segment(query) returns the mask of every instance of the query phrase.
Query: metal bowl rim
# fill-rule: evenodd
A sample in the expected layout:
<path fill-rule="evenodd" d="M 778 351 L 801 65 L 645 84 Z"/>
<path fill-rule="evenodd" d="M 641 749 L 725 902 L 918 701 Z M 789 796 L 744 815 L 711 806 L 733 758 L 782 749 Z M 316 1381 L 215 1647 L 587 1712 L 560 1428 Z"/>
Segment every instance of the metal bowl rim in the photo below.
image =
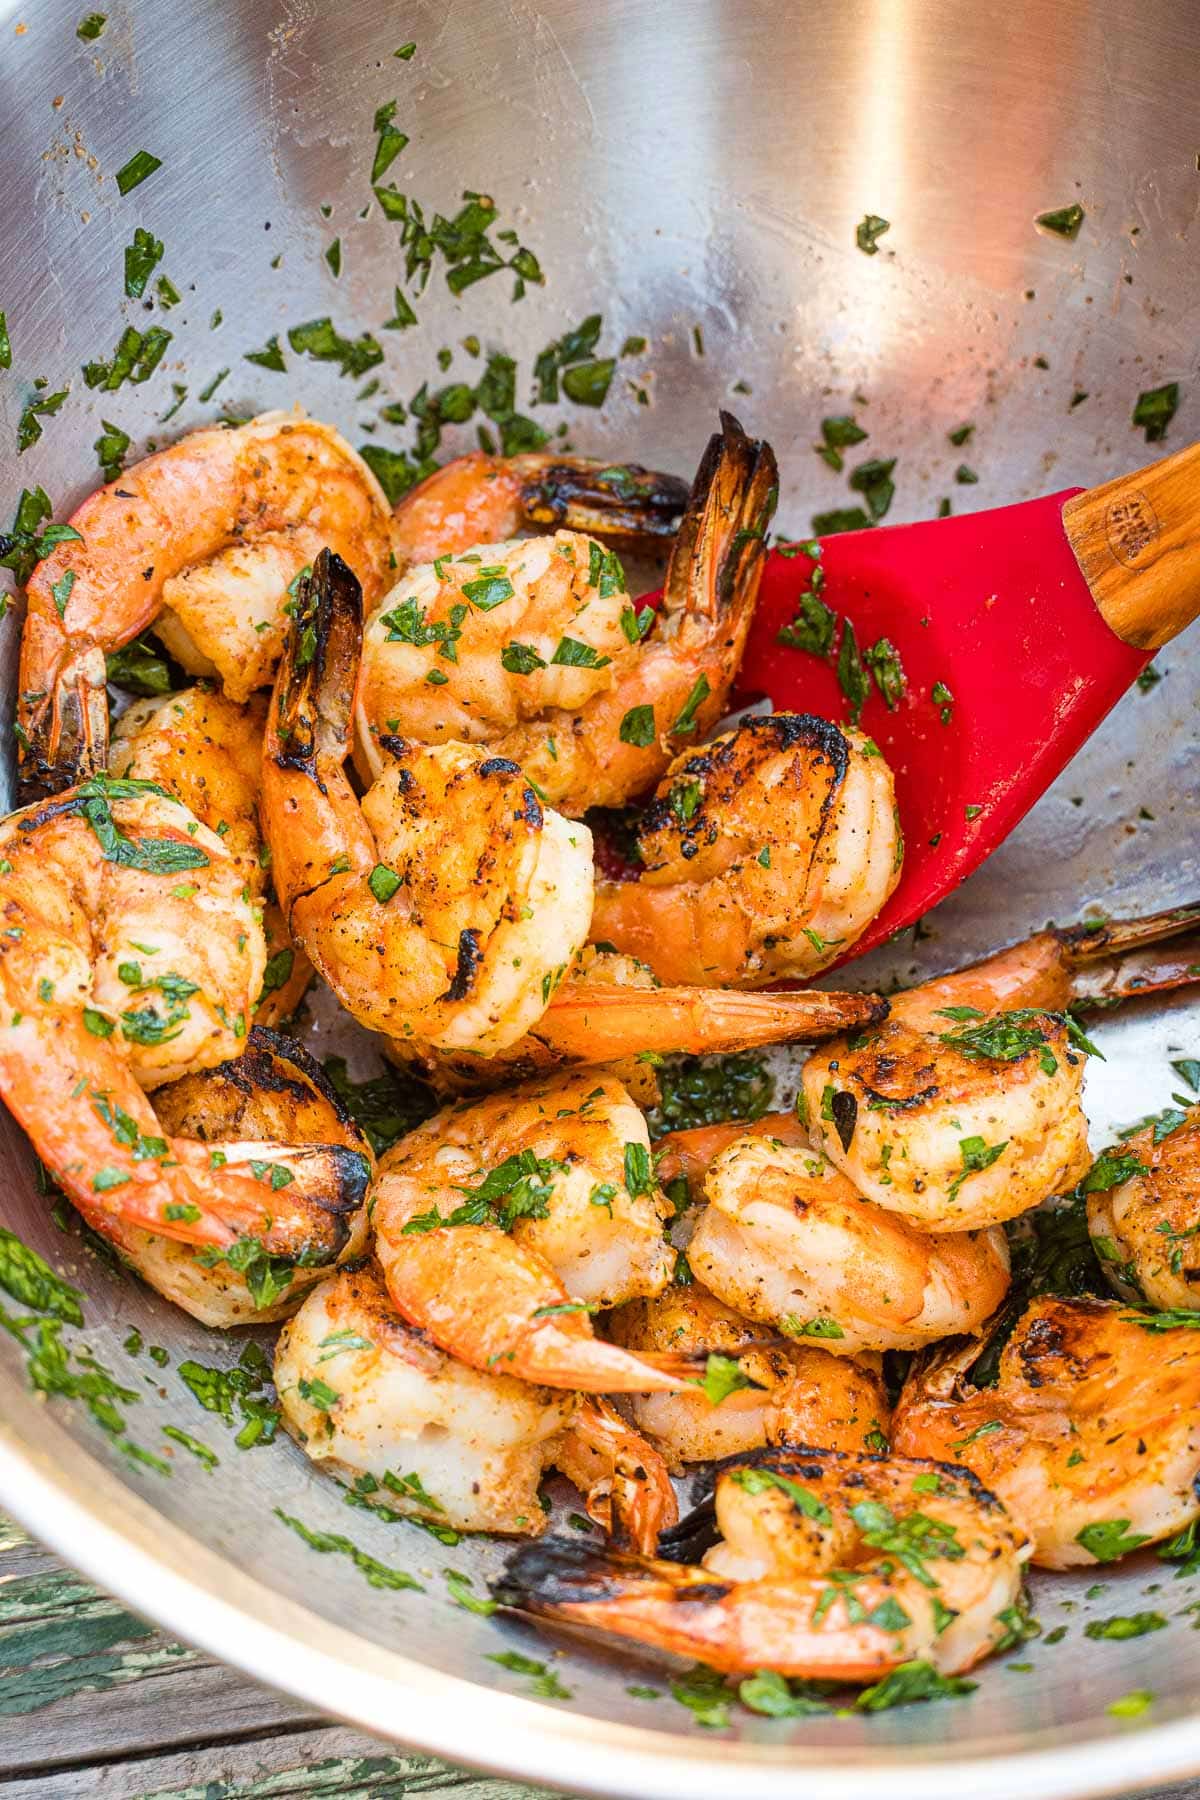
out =
<path fill-rule="evenodd" d="M 840 1757 L 826 1747 L 746 1745 L 651 1731 L 563 1712 L 453 1676 L 376 1644 L 285 1599 L 163 1518 L 77 1445 L 33 1400 L 20 1396 L 16 1411 L 29 1410 L 43 1440 L 38 1454 L 10 1420 L 0 1421 L 0 1505 L 68 1563 L 179 1638 L 222 1661 L 236 1638 L 238 1666 L 254 1679 L 385 1739 L 485 1771 L 598 1795 L 638 1795 L 643 1800 L 679 1800 L 695 1795 L 698 1768 L 703 1767 L 705 1800 L 792 1800 L 802 1774 L 810 1800 L 961 1800 L 965 1776 L 973 1800 L 1008 1800 L 1017 1791 L 1048 1800 L 1115 1794 L 1200 1773 L 1200 1717 L 1066 1742 L 1062 1728 L 1042 1734 L 1051 1742 L 1012 1752 L 979 1741 L 966 1756 L 948 1740 L 942 1756 L 914 1747 L 869 1748 Z M 470 1712 L 470 1742 L 463 1742 L 463 1720 Z"/>

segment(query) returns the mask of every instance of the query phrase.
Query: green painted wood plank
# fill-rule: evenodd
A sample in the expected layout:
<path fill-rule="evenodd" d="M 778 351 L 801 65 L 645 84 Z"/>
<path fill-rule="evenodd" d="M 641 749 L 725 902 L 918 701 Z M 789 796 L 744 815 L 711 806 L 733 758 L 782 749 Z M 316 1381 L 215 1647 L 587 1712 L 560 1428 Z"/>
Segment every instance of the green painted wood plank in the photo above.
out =
<path fill-rule="evenodd" d="M 171 1641 L 68 1570 L 0 1517 L 0 1800 L 398 1800 L 411 1795 L 433 1800 L 564 1800 L 515 1782 L 469 1774 L 424 1756 L 388 1748 L 357 1732 L 322 1722 L 316 1714 Z M 1128 1800 L 1200 1800 L 1200 1783 L 1191 1782 Z M 198 1736 L 214 1740 L 197 1749 Z"/>
<path fill-rule="evenodd" d="M 423 1800 L 552 1800 L 541 1791 L 501 1779 L 477 1776 L 450 1769 L 427 1757 L 388 1749 L 349 1729 L 333 1726 L 259 1741 L 179 1753 L 45 1775 L 34 1774 L 9 1783 L 0 1778 L 0 1800 L 400 1800 L 400 1796 L 421 1796 Z"/>

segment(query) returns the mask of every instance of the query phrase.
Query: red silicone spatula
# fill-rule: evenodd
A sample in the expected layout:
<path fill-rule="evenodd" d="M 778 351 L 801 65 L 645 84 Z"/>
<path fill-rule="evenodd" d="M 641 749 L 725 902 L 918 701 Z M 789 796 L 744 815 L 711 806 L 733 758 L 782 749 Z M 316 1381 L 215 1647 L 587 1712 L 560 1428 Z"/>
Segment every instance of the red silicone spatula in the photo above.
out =
<path fill-rule="evenodd" d="M 1200 444 L 1093 490 L 1069 489 L 1041 499 L 962 517 L 847 533 L 823 540 L 821 601 L 852 622 L 860 653 L 885 637 L 900 655 L 905 681 L 903 695 L 890 711 L 874 686 L 860 719 L 893 768 L 906 849 L 903 875 L 894 896 L 854 950 L 858 955 L 921 916 L 966 877 L 1003 841 L 1161 647 L 1200 613 Z M 742 698 L 766 693 L 776 709 L 813 712 L 840 721 L 848 717 L 848 703 L 833 660 L 779 644 L 778 632 L 792 621 L 817 564 L 786 546 L 769 554 L 739 683 Z"/>

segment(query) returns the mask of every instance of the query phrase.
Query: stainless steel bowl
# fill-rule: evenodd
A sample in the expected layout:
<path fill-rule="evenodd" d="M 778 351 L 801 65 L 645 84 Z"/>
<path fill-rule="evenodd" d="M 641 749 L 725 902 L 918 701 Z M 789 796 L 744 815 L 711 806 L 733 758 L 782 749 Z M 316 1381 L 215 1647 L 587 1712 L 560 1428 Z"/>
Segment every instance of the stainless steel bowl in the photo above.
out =
<path fill-rule="evenodd" d="M 950 0 L 844 0 L 836 7 L 763 0 L 633 0 L 377 5 L 365 0 L 110 0 L 102 37 L 78 39 L 83 0 L 0 3 L 3 284 L 15 362 L 0 384 L 6 445 L 38 377 L 72 392 L 37 444 L 8 465 L 9 500 L 38 481 L 65 510 L 96 480 L 93 443 L 108 418 L 140 444 L 215 416 L 301 401 L 355 436 L 383 399 L 408 398 L 422 380 L 476 379 L 460 340 L 472 333 L 519 358 L 523 384 L 537 349 L 594 310 L 604 313 L 602 351 L 644 334 L 647 352 L 622 359 L 605 409 L 545 408 L 579 446 L 689 471 L 722 403 L 774 441 L 786 478 L 781 520 L 795 530 L 847 492 L 810 449 L 822 415 L 857 409 L 876 455 L 898 455 L 895 518 L 928 516 L 944 493 L 961 509 L 1107 477 L 1149 455 L 1129 419 L 1138 391 L 1178 377 L 1185 384 L 1170 443 L 1200 429 L 1195 376 L 1200 14 L 1164 0 L 1015 0 L 999 9 Z M 742 1715 L 729 1732 L 705 1732 L 677 1705 L 629 1697 L 630 1660 L 575 1648 L 553 1662 L 574 1701 L 536 1705 L 487 1655 L 504 1647 L 547 1658 L 547 1639 L 449 1606 L 441 1567 L 494 1568 L 492 1549 L 444 1550 L 413 1530 L 351 1512 L 289 1445 L 238 1453 L 222 1421 L 199 1411 L 176 1374 L 181 1359 L 227 1364 L 230 1348 L 109 1269 L 50 1221 L 22 1136 L 3 1119 L 4 1219 L 86 1289 L 86 1345 L 141 1393 L 134 1436 L 151 1445 L 171 1420 L 207 1439 L 222 1456 L 213 1475 L 177 1455 L 171 1478 L 131 1464 L 80 1405 L 31 1397 L 17 1346 L 1 1333 L 0 1502 L 67 1558 L 160 1623 L 260 1677 L 389 1737 L 560 1787 L 646 1796 L 878 1796 L 889 1800 L 1097 1794 L 1200 1770 L 1200 1643 L 1189 1617 L 1126 1645 L 1083 1640 L 1087 1580 L 1038 1584 L 1042 1622 L 1069 1624 L 1063 1643 L 1028 1647 L 986 1671 L 972 1698 L 876 1716 L 781 1723 Z M 1159 658 L 1165 681 L 1126 700 L 1013 840 L 930 924 L 929 935 L 875 960 L 875 969 L 933 969 L 1096 903 L 1134 911 L 1198 893 L 1195 716 L 1199 685 L 1191 635 Z M 369 202 L 374 109 L 393 98 L 409 142 L 384 179 L 450 213 L 464 188 L 488 191 L 547 275 L 517 303 L 502 275 L 452 296 L 436 272 L 412 330 L 383 331 L 399 269 L 396 228 Z M 1167 1099 L 1166 1047 L 1196 1052 L 1197 1013 L 1186 999 L 1139 1009 L 1104 1028 L 1110 1058 L 1088 1090 L 1098 1133 Z M 289 353 L 286 376 L 243 360 L 272 334 L 328 313 L 346 332 L 375 328 L 387 357 L 373 402 L 332 366 Z M 377 1592 L 344 1557 L 310 1553 L 272 1514 L 277 1507 L 427 1577 L 426 1594 Z M 173 332 L 164 363 L 145 384 L 91 393 L 80 375 L 132 323 Z M 166 315 L 122 299 L 121 256 L 136 224 L 160 235 L 180 303 Z M 1106 1581 L 1100 1612 L 1181 1611 L 1190 1590 L 1153 1559 Z M 1079 200 L 1087 219 L 1075 243 L 1037 231 L 1034 215 Z M 113 175 L 140 148 L 163 166 L 123 199 Z M 854 225 L 868 212 L 893 222 L 875 257 L 855 248 Z M 1107 1703 L 1142 1686 L 1157 1698 L 1138 1720 L 1111 1717 Z M 170 1352 L 162 1370 L 121 1350 L 131 1327 Z M 0 627 L 7 703 L 15 683 L 18 619 Z M 1012 730 L 1021 732 L 1020 678 L 994 670 L 1012 694 Z M 969 453 L 950 446 L 947 431 L 974 420 Z M 335 234 L 343 246 L 340 279 L 322 256 Z M 454 374 L 438 372 L 440 346 L 455 347 Z M 979 485 L 953 482 L 965 455 Z M 175 382 L 188 394 L 164 428 Z"/>

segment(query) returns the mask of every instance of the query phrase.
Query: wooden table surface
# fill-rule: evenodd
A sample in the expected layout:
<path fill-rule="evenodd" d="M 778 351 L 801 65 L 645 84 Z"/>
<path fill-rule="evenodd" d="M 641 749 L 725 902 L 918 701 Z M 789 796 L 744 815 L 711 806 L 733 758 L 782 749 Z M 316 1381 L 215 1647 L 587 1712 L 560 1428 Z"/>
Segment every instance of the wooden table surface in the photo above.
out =
<path fill-rule="evenodd" d="M 461 1772 L 424 1755 L 391 1750 L 357 1731 L 330 1723 L 298 1702 L 276 1695 L 193 1650 L 176 1644 L 66 1568 L 17 1528 L 0 1519 L 0 1800 L 372 1800 L 418 1795 L 438 1800 L 551 1800 L 545 1793 L 518 1783 Z M 1158 1790 L 1154 1800 L 1200 1800 L 1200 1782 Z"/>

